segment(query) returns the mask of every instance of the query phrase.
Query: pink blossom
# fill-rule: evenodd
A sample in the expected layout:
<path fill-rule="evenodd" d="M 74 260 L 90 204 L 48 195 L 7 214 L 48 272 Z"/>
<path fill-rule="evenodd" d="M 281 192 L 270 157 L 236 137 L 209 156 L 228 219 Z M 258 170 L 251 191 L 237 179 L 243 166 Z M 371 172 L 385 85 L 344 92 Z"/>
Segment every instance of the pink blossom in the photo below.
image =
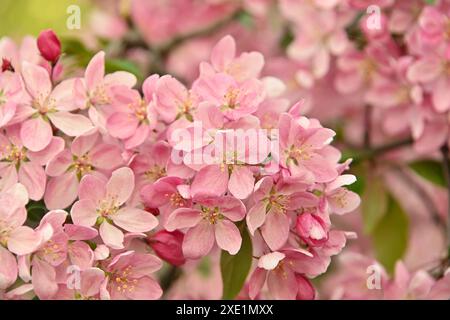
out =
<path fill-rule="evenodd" d="M 147 240 L 149 244 L 158 256 L 162 259 L 176 266 L 181 266 L 186 262 L 182 250 L 182 245 L 184 237 L 183 233 L 177 230 L 170 232 L 165 230 L 161 230 L 154 235 L 150 236 Z"/>
<path fill-rule="evenodd" d="M 27 213 L 25 206 L 28 201 L 28 194 L 24 186 L 20 184 L 15 184 L 8 190 L 0 193 L 0 243 L 6 247 L 12 252 L 19 255 L 24 255 L 32 252 L 39 246 L 41 239 L 39 234 L 29 227 L 23 225 L 27 218 Z"/>
<path fill-rule="evenodd" d="M 124 205 L 131 195 L 134 187 L 134 175 L 131 169 L 126 167 L 115 170 L 108 181 L 90 174 L 85 176 L 81 181 L 79 189 L 79 200 L 73 206 L 71 210 L 71 217 L 75 224 L 89 227 L 98 224 L 100 235 L 105 244 L 114 249 L 119 249 L 123 248 L 123 232 L 118 227 L 130 232 L 146 232 L 156 227 L 158 223 L 157 219 L 151 214 L 141 209 L 131 207 Z"/>
<path fill-rule="evenodd" d="M 163 293 L 157 281 L 152 278 L 152 274 L 160 269 L 162 265 L 161 260 L 150 254 L 142 254 L 131 251 L 127 251 L 116 256 L 109 263 L 106 269 L 109 275 L 106 280 L 102 285 L 100 295 L 102 299 L 125 300 L 152 300 L 159 299 Z"/>
<path fill-rule="evenodd" d="M 69 136 L 78 136 L 92 129 L 92 124 L 87 118 L 79 114 L 69 112 L 78 109 L 73 102 L 74 84 L 74 80 L 67 80 L 61 83 L 53 89 L 48 72 L 43 68 L 24 61 L 22 71 L 28 97 L 20 112 L 21 118 L 25 120 L 21 127 L 20 135 L 25 147 L 35 152 L 42 150 L 50 144 L 53 134 L 51 124 Z"/>
<path fill-rule="evenodd" d="M 44 59 L 54 64 L 59 60 L 61 53 L 61 45 L 60 41 L 55 33 L 50 29 L 41 32 L 37 40 L 37 44 L 40 52 Z"/>
<path fill-rule="evenodd" d="M 77 198 L 79 182 L 86 174 L 108 175 L 114 169 L 120 166 L 123 162 L 120 148 L 114 145 L 105 143 L 99 133 L 95 132 L 80 136 L 74 139 L 71 145 L 70 149 L 65 149 L 52 158 L 48 163 L 46 169 L 46 174 L 50 177 L 44 198 L 46 207 L 50 209 L 65 208 L 69 207 Z"/>
<path fill-rule="evenodd" d="M 174 211 L 169 217 L 166 226 L 166 230 L 171 231 L 178 229 L 188 229 L 184 238 L 182 247 L 185 258 L 197 259 L 206 255 L 211 251 L 216 241 L 219 247 L 233 255 L 237 253 L 241 246 L 242 239 L 239 230 L 234 222 L 242 220 L 245 216 L 245 207 L 241 201 L 231 196 L 215 197 L 205 197 L 199 196 L 193 199 L 195 205 L 191 208 L 181 208 Z"/>

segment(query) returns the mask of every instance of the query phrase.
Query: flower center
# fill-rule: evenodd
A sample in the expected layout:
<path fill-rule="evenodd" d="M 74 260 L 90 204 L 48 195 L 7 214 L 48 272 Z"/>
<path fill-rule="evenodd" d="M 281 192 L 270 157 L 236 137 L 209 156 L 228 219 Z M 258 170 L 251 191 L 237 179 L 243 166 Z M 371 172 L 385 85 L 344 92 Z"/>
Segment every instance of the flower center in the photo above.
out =
<path fill-rule="evenodd" d="M 106 105 L 112 102 L 107 92 L 105 86 L 101 84 L 95 87 L 95 89 L 90 96 L 90 100 L 89 101 L 90 105 Z"/>
<path fill-rule="evenodd" d="M 227 109 L 227 108 L 231 109 L 235 109 L 239 107 L 239 105 L 238 98 L 240 93 L 240 89 L 238 88 L 229 87 L 227 91 L 224 96 L 225 103 L 224 108 Z"/>
<path fill-rule="evenodd" d="M 166 175 L 166 169 L 157 165 L 154 165 L 154 166 L 147 170 L 144 174 L 149 181 L 153 182 Z"/>
<path fill-rule="evenodd" d="M 48 96 L 46 97 L 41 94 L 38 97 L 33 100 L 32 105 L 33 108 L 36 109 L 39 114 L 44 115 L 49 112 L 53 111 L 56 107 L 56 100 Z"/>
<path fill-rule="evenodd" d="M 277 194 L 272 191 L 270 195 L 266 198 L 265 199 L 268 203 L 268 211 L 272 209 L 273 212 L 280 213 L 285 213 L 289 210 L 287 209 L 289 202 L 289 197 L 290 196 L 286 195 Z"/>
<path fill-rule="evenodd" d="M 116 204 L 116 199 L 114 198 L 110 198 L 112 199 L 106 199 L 101 201 L 100 204 L 97 209 L 97 213 L 100 217 L 104 218 L 108 218 L 118 212 L 120 206 Z"/>
<path fill-rule="evenodd" d="M 141 122 L 148 122 L 147 113 L 147 105 L 145 101 L 141 99 L 138 103 L 132 103 L 128 105 L 128 108 L 132 110 L 134 113 L 137 119 Z"/>
<path fill-rule="evenodd" d="M 129 266 L 122 271 L 117 272 L 112 275 L 112 285 L 119 293 L 133 292 L 138 281 L 137 279 L 131 279 L 130 277 L 132 274 L 131 266 Z"/>
<path fill-rule="evenodd" d="M 176 193 L 172 193 L 169 197 L 169 194 L 166 194 L 169 198 L 169 200 L 172 206 L 175 207 L 185 207 L 186 205 L 186 201 L 177 191 Z"/>
<path fill-rule="evenodd" d="M 303 160 L 308 160 L 312 158 L 311 152 L 310 150 L 311 146 L 309 145 L 302 145 L 299 147 L 292 145 L 292 146 L 284 152 L 288 155 L 287 156 L 288 160 L 292 160 L 297 166 L 299 162 Z"/>
<path fill-rule="evenodd" d="M 204 220 L 208 221 L 209 223 L 213 225 L 217 223 L 218 221 L 223 219 L 225 217 L 220 213 L 220 209 L 217 207 L 212 208 L 201 206 L 201 214 Z"/>
<path fill-rule="evenodd" d="M 19 147 L 15 145 L 11 144 L 11 145 L 4 146 L 0 148 L 0 152 L 4 153 L 2 154 L 7 154 L 0 160 L 13 163 L 17 168 L 20 167 L 21 162 L 23 162 L 27 160 L 25 148 Z"/>
<path fill-rule="evenodd" d="M 80 157 L 78 157 L 74 156 L 73 162 L 72 166 L 75 171 L 76 169 L 76 174 L 78 179 L 81 180 L 82 177 L 86 174 L 90 172 L 94 169 L 90 161 L 88 154 L 86 154 Z"/>

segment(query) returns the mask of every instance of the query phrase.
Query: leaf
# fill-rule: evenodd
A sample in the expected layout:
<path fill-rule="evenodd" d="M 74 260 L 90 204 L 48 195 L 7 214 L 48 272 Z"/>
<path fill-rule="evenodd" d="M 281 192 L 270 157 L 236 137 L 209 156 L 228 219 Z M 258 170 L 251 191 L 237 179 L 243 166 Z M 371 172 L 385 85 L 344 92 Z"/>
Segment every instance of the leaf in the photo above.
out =
<path fill-rule="evenodd" d="M 43 201 L 42 200 L 40 201 L 31 201 L 27 204 L 26 208 L 27 212 L 27 218 L 26 225 L 34 228 L 39 225 L 39 223 L 42 218 L 48 211 Z"/>
<path fill-rule="evenodd" d="M 227 251 L 222 251 L 220 264 L 223 284 L 223 300 L 229 300 L 233 299 L 238 295 L 242 288 L 249 273 L 252 262 L 252 245 L 250 237 L 244 223 L 241 223 L 240 227 L 242 239 L 242 244 L 239 252 L 235 255 L 230 255 Z"/>
<path fill-rule="evenodd" d="M 436 2 L 436 0 L 424 0 L 425 4 L 430 5 L 434 5 Z"/>
<path fill-rule="evenodd" d="M 107 73 L 111 73 L 117 71 L 125 71 L 134 74 L 138 79 L 142 79 L 143 77 L 141 72 L 138 66 L 132 62 L 127 60 L 119 59 L 107 59 L 105 62 L 105 69 Z"/>
<path fill-rule="evenodd" d="M 408 217 L 398 202 L 392 197 L 392 196 L 388 196 L 388 208 L 387 212 L 376 228 L 373 232 L 373 243 L 376 254 L 377 260 L 384 265 L 388 272 L 392 273 L 394 271 L 395 263 L 402 258 L 406 250 L 408 241 L 408 234 L 409 226 Z"/>
<path fill-rule="evenodd" d="M 440 162 L 432 160 L 420 160 L 409 164 L 409 167 L 416 173 L 425 179 L 439 186 L 446 187 L 446 181 L 442 165 Z"/>
<path fill-rule="evenodd" d="M 365 234 L 372 234 L 372 233 L 386 214 L 388 206 L 388 195 L 384 185 L 382 179 L 378 177 L 374 177 L 371 179 L 367 179 L 364 192 L 362 196 L 361 206 L 362 210 L 363 220 L 363 230 Z"/>

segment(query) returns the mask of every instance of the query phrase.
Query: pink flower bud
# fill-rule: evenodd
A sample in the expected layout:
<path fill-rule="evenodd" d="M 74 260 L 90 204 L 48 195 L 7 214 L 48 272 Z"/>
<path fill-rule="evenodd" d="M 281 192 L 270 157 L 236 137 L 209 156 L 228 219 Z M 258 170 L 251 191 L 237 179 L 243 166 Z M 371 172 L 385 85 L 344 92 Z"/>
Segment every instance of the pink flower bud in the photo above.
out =
<path fill-rule="evenodd" d="M 311 283 L 310 280 L 305 277 L 301 275 L 297 274 L 296 277 L 298 287 L 297 300 L 314 300 L 316 295 L 315 289 Z"/>
<path fill-rule="evenodd" d="M 185 261 L 182 250 L 182 246 L 184 235 L 182 232 L 178 231 L 169 232 L 165 230 L 161 230 L 152 236 L 148 238 L 148 243 L 159 257 L 164 260 L 176 266 L 184 265 Z"/>
<path fill-rule="evenodd" d="M 14 72 L 14 69 L 11 63 L 11 61 L 5 58 L 3 58 L 2 61 L 2 65 L 1 70 L 2 72 L 9 71 Z"/>
<path fill-rule="evenodd" d="M 312 246 L 319 246 L 327 241 L 328 235 L 327 227 L 325 223 L 319 216 L 308 213 L 304 213 L 299 215 L 297 219 L 296 228 L 297 233 L 303 241 Z"/>
<path fill-rule="evenodd" d="M 43 58 L 53 64 L 57 64 L 56 63 L 60 57 L 61 53 L 61 45 L 60 41 L 54 32 L 50 29 L 41 32 L 37 40 L 37 44 L 40 52 Z"/>

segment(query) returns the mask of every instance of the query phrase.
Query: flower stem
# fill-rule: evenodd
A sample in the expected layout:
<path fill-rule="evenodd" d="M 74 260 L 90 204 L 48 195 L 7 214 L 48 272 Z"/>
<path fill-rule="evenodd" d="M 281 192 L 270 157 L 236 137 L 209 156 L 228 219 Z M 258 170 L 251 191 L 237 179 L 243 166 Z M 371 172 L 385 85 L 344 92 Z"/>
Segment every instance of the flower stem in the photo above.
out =
<path fill-rule="evenodd" d="M 447 143 L 441 148 L 441 149 L 443 164 L 443 168 L 445 176 L 447 183 L 448 202 L 447 206 L 448 209 L 447 229 L 447 245 L 449 253 L 450 254 L 450 166 L 449 149 Z M 448 257 L 450 260 L 450 256 L 449 254 Z"/>

